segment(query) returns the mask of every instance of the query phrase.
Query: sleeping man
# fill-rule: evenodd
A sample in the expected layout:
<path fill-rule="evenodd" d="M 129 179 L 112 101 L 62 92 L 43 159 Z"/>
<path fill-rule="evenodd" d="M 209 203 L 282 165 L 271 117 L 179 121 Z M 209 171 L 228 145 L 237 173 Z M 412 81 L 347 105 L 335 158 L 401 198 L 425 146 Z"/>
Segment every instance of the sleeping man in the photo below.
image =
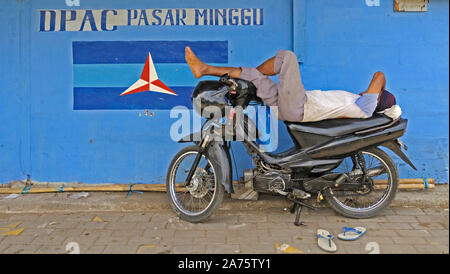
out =
<path fill-rule="evenodd" d="M 350 92 L 339 90 L 333 90 L 325 91 L 317 90 L 305 91 L 302 81 L 297 58 L 293 52 L 285 50 L 279 50 L 276 55 L 255 68 L 241 67 L 219 67 L 206 64 L 197 57 L 190 48 L 185 47 L 185 58 L 194 76 L 199 78 L 205 75 L 221 76 L 227 73 L 233 78 L 238 78 L 252 82 L 257 89 L 257 96 L 263 100 L 268 106 L 278 106 L 278 119 L 293 122 L 308 122 L 339 118 L 370 118 L 374 112 L 382 111 L 390 108 L 396 104 L 394 96 L 384 89 L 386 82 L 384 74 L 379 71 L 375 73 L 367 90 L 358 95 Z M 275 83 L 268 76 L 278 75 L 279 83 Z"/>

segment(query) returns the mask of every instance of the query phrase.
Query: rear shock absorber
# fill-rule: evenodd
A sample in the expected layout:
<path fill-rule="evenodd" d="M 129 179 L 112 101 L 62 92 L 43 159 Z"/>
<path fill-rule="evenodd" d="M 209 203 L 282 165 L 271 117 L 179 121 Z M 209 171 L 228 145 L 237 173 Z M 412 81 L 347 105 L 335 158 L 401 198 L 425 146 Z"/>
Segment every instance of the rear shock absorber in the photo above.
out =
<path fill-rule="evenodd" d="M 369 178 L 367 174 L 366 163 L 363 154 L 360 152 L 358 152 L 357 155 L 357 160 L 359 165 L 361 169 L 363 174 L 362 182 L 363 186 Z"/>
<path fill-rule="evenodd" d="M 366 165 L 364 157 L 362 153 L 360 152 L 359 151 L 357 155 L 357 159 L 359 166 L 360 166 L 362 171 L 365 177 L 366 173 Z"/>

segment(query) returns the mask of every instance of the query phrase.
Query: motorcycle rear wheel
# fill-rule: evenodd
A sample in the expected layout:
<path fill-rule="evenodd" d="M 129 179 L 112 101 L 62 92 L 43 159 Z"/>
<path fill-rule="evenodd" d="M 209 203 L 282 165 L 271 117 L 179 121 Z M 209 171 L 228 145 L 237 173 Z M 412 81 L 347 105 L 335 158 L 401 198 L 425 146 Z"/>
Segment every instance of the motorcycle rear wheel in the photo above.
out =
<path fill-rule="evenodd" d="M 222 179 L 220 176 L 221 172 L 217 172 L 221 167 L 214 162 L 208 159 L 207 155 L 203 155 L 192 179 L 190 187 L 186 187 L 184 183 L 195 158 L 200 151 L 200 147 L 196 146 L 189 146 L 179 151 L 174 157 L 171 162 L 167 172 L 166 182 L 166 186 L 169 202 L 172 208 L 182 220 L 194 223 L 201 222 L 210 217 L 220 206 L 223 200 L 224 192 L 224 188 L 221 183 Z"/>
<path fill-rule="evenodd" d="M 358 207 L 356 201 L 361 198 L 361 204 L 364 203 L 364 196 L 370 194 L 365 194 L 363 193 L 359 195 L 355 192 L 353 198 L 345 199 L 344 201 L 340 200 L 338 196 L 340 192 L 333 189 L 330 194 L 326 199 L 330 206 L 337 212 L 342 215 L 347 217 L 360 219 L 365 218 L 370 218 L 376 215 L 384 209 L 389 206 L 395 197 L 398 188 L 399 180 L 398 172 L 395 164 L 391 158 L 385 152 L 378 148 L 372 148 L 360 152 L 367 157 L 372 157 L 379 161 L 386 171 L 382 177 L 381 175 L 380 181 L 386 181 L 386 184 L 374 184 L 375 190 L 371 191 L 381 193 L 381 197 L 374 204 L 367 207 Z M 345 158 L 344 161 L 349 159 Z M 348 199 L 351 202 L 347 202 Z"/>

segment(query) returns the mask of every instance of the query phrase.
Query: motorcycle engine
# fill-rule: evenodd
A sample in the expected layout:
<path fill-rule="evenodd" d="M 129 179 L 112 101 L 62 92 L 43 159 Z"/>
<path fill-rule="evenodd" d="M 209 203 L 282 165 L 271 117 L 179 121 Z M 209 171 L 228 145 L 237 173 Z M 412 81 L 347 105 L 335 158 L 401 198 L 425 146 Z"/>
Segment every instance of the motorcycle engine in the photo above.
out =
<path fill-rule="evenodd" d="M 251 170 L 244 170 L 244 181 L 247 182 L 251 180 L 253 183 L 253 189 L 258 192 L 275 193 L 278 191 L 287 191 L 290 187 L 290 174 L 286 174 L 275 170 L 265 171 L 267 172 L 261 172 L 255 168 Z"/>

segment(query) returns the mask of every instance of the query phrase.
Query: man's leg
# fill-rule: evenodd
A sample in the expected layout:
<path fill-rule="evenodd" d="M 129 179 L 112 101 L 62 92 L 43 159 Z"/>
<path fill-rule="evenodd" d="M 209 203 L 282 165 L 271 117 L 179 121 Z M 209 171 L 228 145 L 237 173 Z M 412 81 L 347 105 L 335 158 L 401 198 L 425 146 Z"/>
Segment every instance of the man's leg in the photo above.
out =
<path fill-rule="evenodd" d="M 205 75 L 220 76 L 225 75 L 223 74 L 229 73 L 230 76 L 234 78 L 239 78 L 241 71 L 241 69 L 237 67 L 219 67 L 213 66 L 206 64 L 199 59 L 193 52 L 189 47 L 185 47 L 185 58 L 195 78 L 199 78 Z"/>
<path fill-rule="evenodd" d="M 366 92 L 359 94 L 362 96 L 357 99 L 355 103 L 356 103 L 361 110 L 369 117 L 371 117 L 375 110 L 378 104 L 379 99 L 379 95 L 384 88 L 386 84 L 386 80 L 384 75 L 381 71 L 377 71 L 374 75 L 370 84 Z"/>
<path fill-rule="evenodd" d="M 384 73 L 380 71 L 379 71 L 375 73 L 368 88 L 364 93 L 374 93 L 379 94 L 385 87 L 386 83 L 386 79 Z M 363 94 L 362 92 L 361 96 Z"/>
<path fill-rule="evenodd" d="M 268 76 L 272 76 L 276 75 L 274 67 L 275 65 L 275 61 L 276 57 L 275 56 L 271 58 L 262 63 L 261 65 L 256 68 L 257 70 L 263 74 Z"/>
<path fill-rule="evenodd" d="M 241 72 L 241 68 L 235 67 L 219 67 L 213 66 L 206 64 L 199 59 L 192 51 L 190 47 L 186 47 L 185 52 L 185 57 L 187 62 L 191 69 L 191 70 L 196 78 L 199 78 L 205 75 L 220 76 L 224 75 L 225 73 L 229 73 L 231 77 L 235 78 L 239 78 Z M 260 72 L 265 75 L 272 76 L 276 75 L 274 68 L 275 56 L 263 62 L 259 67 L 255 68 Z"/>
<path fill-rule="evenodd" d="M 205 75 L 220 76 L 227 73 L 234 78 L 240 78 L 251 82 L 258 88 L 257 92 L 259 97 L 270 106 L 277 106 L 278 96 L 277 84 L 262 73 L 258 69 L 252 68 L 230 67 L 219 67 L 206 64 L 199 59 L 192 51 L 189 47 L 186 47 L 185 52 L 185 58 L 192 72 L 197 79 Z M 274 70 L 274 58 L 271 58 L 260 66 L 262 71 L 269 73 Z"/>
<path fill-rule="evenodd" d="M 204 75 L 220 76 L 227 73 L 234 78 L 240 78 L 252 82 L 257 88 L 257 94 L 268 106 L 279 106 L 279 119 L 291 121 L 301 121 L 303 117 L 303 106 L 306 101 L 306 94 L 302 82 L 298 64 L 297 58 L 293 52 L 284 50 L 280 50 L 275 57 L 273 57 L 266 61 L 257 68 L 235 67 L 217 67 L 208 65 L 202 62 L 192 51 L 189 47 L 186 47 L 186 60 L 196 78 L 200 78 Z M 266 76 L 271 76 L 279 73 L 279 85 Z"/>

